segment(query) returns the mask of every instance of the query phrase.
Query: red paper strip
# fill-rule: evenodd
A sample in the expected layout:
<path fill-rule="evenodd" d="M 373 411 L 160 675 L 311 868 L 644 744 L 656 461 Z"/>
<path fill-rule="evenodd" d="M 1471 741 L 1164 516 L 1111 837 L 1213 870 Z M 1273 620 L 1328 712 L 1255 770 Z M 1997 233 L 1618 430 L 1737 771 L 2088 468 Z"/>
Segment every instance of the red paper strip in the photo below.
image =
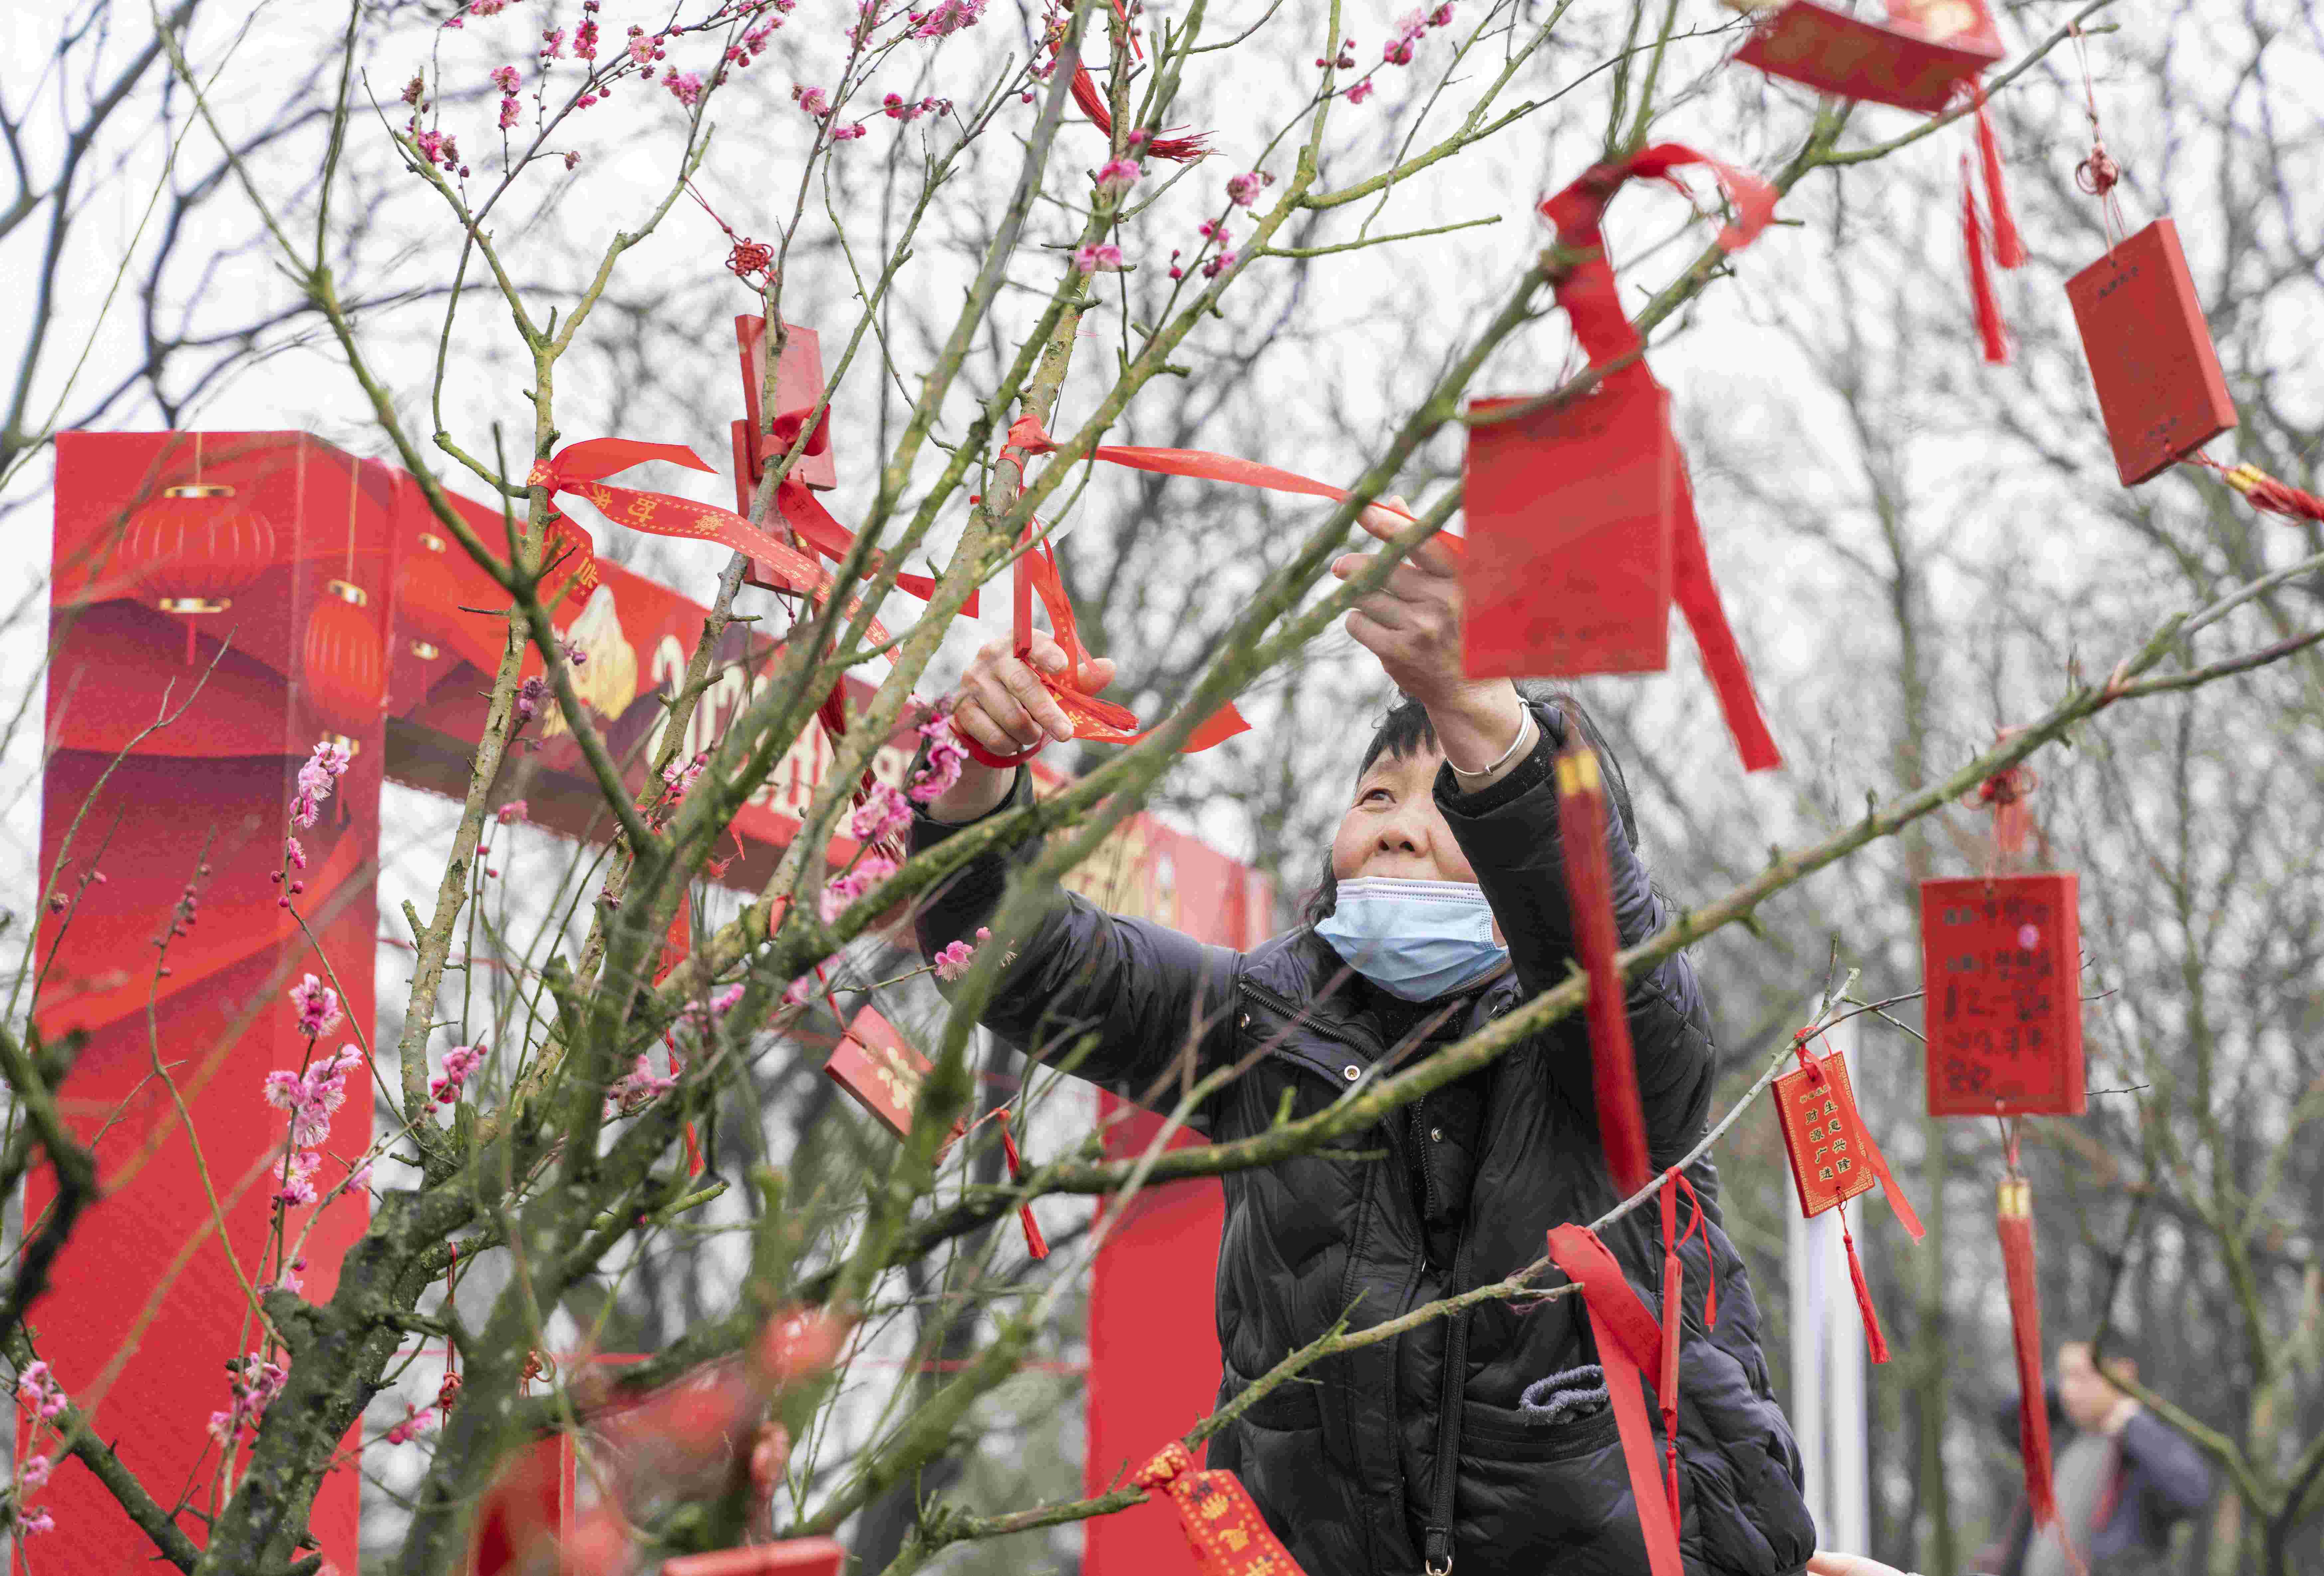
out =
<path fill-rule="evenodd" d="M 1594 1101 L 1601 1147 L 1618 1194 L 1627 1198 L 1645 1187 L 1653 1175 L 1626 1003 L 1626 991 L 1618 962 L 1619 941 L 1612 908 L 1603 787 L 1595 753 L 1578 738 L 1559 752 L 1556 761 L 1560 841 L 1575 950 L 1589 982 L 1585 1009 L 1590 1035 Z"/>
<path fill-rule="evenodd" d="M 2020 1387 L 2019 1406 L 2020 1442 L 2027 1498 L 2036 1526 L 2053 1526 L 2058 1522 L 2053 1490 L 2047 1397 L 2043 1374 L 2043 1350 L 2029 1185 L 2023 1177 L 2010 1176 L 1999 1184 L 1997 1220 L 2012 1320 L 2012 1340 Z"/>
<path fill-rule="evenodd" d="M 1684 190 L 1674 171 L 1696 163 L 1711 169 L 1737 215 L 1718 238 L 1729 252 L 1748 244 L 1772 220 L 1776 196 L 1768 182 L 1679 144 L 1656 144 L 1618 162 L 1596 166 L 1539 206 L 1555 229 L 1563 270 L 1555 294 L 1593 368 L 1628 362 L 1606 374 L 1601 388 L 1652 382 L 1642 359 L 1643 342 L 1622 309 L 1604 247 L 1601 226 L 1606 206 L 1621 185 L 1634 178 L 1659 179 Z M 1747 770 L 1763 770 L 1781 763 L 1711 575 L 1682 462 L 1671 522 L 1673 593 L 1684 613 Z M 1633 503 L 1633 519 L 1646 512 Z"/>
<path fill-rule="evenodd" d="M 1022 1183 L 1025 1166 L 1010 1125 L 1010 1116 L 1007 1108 L 1001 1108 L 997 1114 L 1009 1175 L 1012 1184 Z M 1028 1202 L 1019 1206 L 1019 1217 L 1029 1257 L 1037 1260 L 1045 1259 L 1050 1252 Z"/>
<path fill-rule="evenodd" d="M 2079 991 L 2080 954 L 2077 878 L 2072 871 L 1923 881 L 1921 890 L 1925 1000 L 1927 1109 L 1932 1115 L 2076 1115 L 2086 1110 L 2085 1076 Z"/>
<path fill-rule="evenodd" d="M 1667 664 L 1679 467 L 1665 391 L 1649 380 L 1609 380 L 1577 401 L 1471 427 L 1464 464 L 1463 507 L 1470 534 L 1460 561 L 1464 671 L 1472 677 L 1563 677 L 1661 671 Z M 1471 415 L 1523 402 L 1498 399 L 1471 405 Z"/>
<path fill-rule="evenodd" d="M 1133 1482 L 1151 1493 L 1163 1493 L 1174 1503 L 1200 1576 L 1305 1576 L 1299 1565 L 1270 1529 L 1237 1475 L 1225 1470 L 1195 1470 L 1184 1443 L 1174 1440 L 1136 1473 Z"/>
<path fill-rule="evenodd" d="M 2126 486 L 2144 483 L 2237 423 L 2236 415 L 2172 220 L 2163 217 L 2128 238 L 2070 279 L 2066 285 L 2121 481 Z"/>
<path fill-rule="evenodd" d="M 1930 114 L 1942 112 L 1961 87 L 2005 54 L 1982 0 L 1892 0 L 1886 24 L 1861 19 L 1810 0 L 1794 0 L 1764 21 L 1735 59 L 1743 63 L 1835 97 L 1882 103 Z"/>
<path fill-rule="evenodd" d="M 1642 1391 L 1645 1375 L 1656 1369 L 1661 1344 L 1661 1327 L 1624 1276 L 1616 1259 L 1587 1227 L 1565 1223 L 1548 1231 L 1548 1251 L 1554 1264 L 1581 1289 L 1600 1363 L 1603 1368 L 1652 1576 L 1685 1576 L 1677 1542 L 1680 1518 L 1673 1513 L 1665 1484 L 1657 1483 L 1653 1433 Z"/>

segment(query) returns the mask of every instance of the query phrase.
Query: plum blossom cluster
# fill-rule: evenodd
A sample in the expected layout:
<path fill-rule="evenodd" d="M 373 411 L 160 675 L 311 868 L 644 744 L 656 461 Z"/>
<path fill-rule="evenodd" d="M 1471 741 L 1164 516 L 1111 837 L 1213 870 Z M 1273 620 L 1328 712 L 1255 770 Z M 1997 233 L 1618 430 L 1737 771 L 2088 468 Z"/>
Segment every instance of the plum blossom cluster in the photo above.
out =
<path fill-rule="evenodd" d="M 741 1000 L 745 991 L 745 984 L 738 982 L 723 988 L 706 1001 L 690 1002 L 680 1013 L 680 1023 L 699 1037 L 707 1037 Z"/>
<path fill-rule="evenodd" d="M 941 797 L 958 782 L 966 754 L 954 733 L 948 710 L 938 710 L 917 728 L 923 743 L 923 764 L 911 779 L 906 794 L 914 802 L 924 806 Z"/>
<path fill-rule="evenodd" d="M 1225 185 L 1230 201 L 1237 207 L 1250 207 L 1263 189 L 1274 183 L 1274 177 L 1269 173 L 1259 170 L 1230 177 Z"/>
<path fill-rule="evenodd" d="M 21 1405 L 30 1411 L 32 1429 L 46 1424 L 53 1428 L 53 1420 L 61 1414 L 68 1403 L 67 1394 L 55 1379 L 49 1364 L 39 1359 L 26 1365 L 16 1379 L 16 1396 Z M 44 1486 L 54 1468 L 51 1454 L 26 1451 L 15 1476 L 17 1529 L 27 1535 L 54 1531 L 54 1519 L 45 1508 L 32 1509 L 24 1505 L 24 1496 L 31 1490 Z M 28 1436 L 20 1433 L 20 1446 Z"/>
<path fill-rule="evenodd" d="M 980 926 L 975 933 L 974 943 L 955 940 L 938 951 L 931 960 L 936 977 L 946 982 L 955 982 L 966 973 L 979 947 L 991 937 L 989 927 Z"/>
<path fill-rule="evenodd" d="M 1116 198 L 1126 192 L 1142 178 L 1142 167 L 1135 161 L 1125 157 L 1111 160 L 1095 173 L 1095 188 L 1101 198 Z"/>
<path fill-rule="evenodd" d="M 835 922 L 856 899 L 892 874 L 898 868 L 896 861 L 875 849 L 865 849 L 847 870 L 828 880 L 820 898 L 821 918 L 827 924 Z"/>
<path fill-rule="evenodd" d="M 907 124 L 925 115 L 944 115 L 951 112 L 953 106 L 951 99 L 930 96 L 916 102 L 904 99 L 900 95 L 890 91 L 882 97 L 882 114 L 889 118 Z"/>
<path fill-rule="evenodd" d="M 908 20 L 911 26 L 910 37 L 922 40 L 941 38 L 972 26 L 982 20 L 987 0 L 941 0 L 930 11 L 908 13 Z"/>
<path fill-rule="evenodd" d="M 1206 220 L 1198 226 L 1197 232 L 1204 243 L 1195 254 L 1200 258 L 1199 272 L 1205 278 L 1214 278 L 1220 273 L 1232 268 L 1239 260 L 1239 253 L 1227 244 L 1229 237 L 1224 220 Z M 1182 253 L 1179 249 L 1173 249 L 1168 276 L 1173 281 L 1182 279 L 1185 271 L 1179 262 Z M 1214 244 L 1218 249 L 1214 253 L 1209 250 Z"/>
<path fill-rule="evenodd" d="M 255 1431 L 271 1404 L 279 1396 L 287 1379 L 287 1369 L 273 1359 L 254 1353 L 227 1363 L 230 1394 L 229 1409 L 212 1414 L 207 1429 L 213 1439 L 224 1446 L 244 1430 Z"/>
<path fill-rule="evenodd" d="M 885 843 L 902 835 L 910 826 L 912 816 L 911 806 L 895 788 L 884 782 L 874 781 L 866 792 L 862 803 L 855 807 L 850 821 L 850 833 L 859 843 L 869 844 Z"/>
<path fill-rule="evenodd" d="M 677 1086 L 684 1064 L 674 1054 L 669 1056 L 669 1071 L 666 1074 L 655 1073 L 649 1054 L 641 1053 L 636 1056 L 632 1070 L 608 1086 L 604 1097 L 604 1114 L 606 1119 L 632 1115 Z"/>
<path fill-rule="evenodd" d="M 311 1039 L 331 1032 L 341 1021 L 342 1017 L 339 994 L 313 973 L 309 973 L 287 993 L 297 1012 L 300 1031 Z"/>
<path fill-rule="evenodd" d="M 1449 26 L 1454 17 L 1454 0 L 1441 0 L 1431 9 L 1414 9 L 1397 19 L 1394 31 L 1383 47 L 1382 65 L 1407 67 L 1415 60 L 1419 42 L 1429 30 Z M 1318 57 L 1314 63 L 1319 69 L 1330 67 L 1343 70 L 1351 69 L 1356 64 L 1354 38 L 1344 39 L 1338 53 L 1331 58 Z M 1378 67 L 1342 90 L 1349 104 L 1360 106 L 1375 91 Z"/>
<path fill-rule="evenodd" d="M 1074 257 L 1074 264 L 1077 271 L 1084 274 L 1099 272 L 1119 272 L 1124 268 L 1123 255 L 1118 244 L 1107 242 L 1086 244 L 1077 249 Z"/>
<path fill-rule="evenodd" d="M 327 1140 L 335 1113 L 345 1104 L 346 1076 L 362 1064 L 361 1053 L 351 1045 L 321 1060 L 309 1062 L 302 1073 L 279 1068 L 265 1074 L 263 1095 L 268 1104 L 289 1114 L 288 1147 L 297 1150 L 315 1149 Z"/>
<path fill-rule="evenodd" d="M 292 824 L 302 829 L 314 827 L 319 817 L 321 804 L 329 797 L 338 779 L 348 770 L 352 756 L 346 746 L 327 738 L 318 742 L 312 748 L 309 758 L 300 767 L 296 777 L 296 790 L 290 805 Z"/>
<path fill-rule="evenodd" d="M 490 79 L 502 94 L 499 107 L 498 127 L 504 132 L 514 127 L 520 119 L 521 107 L 518 97 L 520 76 L 518 69 L 512 64 L 503 64 L 490 72 Z"/>
<path fill-rule="evenodd" d="M 480 1042 L 472 1046 L 456 1046 L 445 1052 L 443 1074 L 432 1080 L 429 1086 L 431 1097 L 438 1104 L 452 1105 L 461 1098 L 465 1083 L 486 1057 L 489 1050 L 484 1043 Z"/>

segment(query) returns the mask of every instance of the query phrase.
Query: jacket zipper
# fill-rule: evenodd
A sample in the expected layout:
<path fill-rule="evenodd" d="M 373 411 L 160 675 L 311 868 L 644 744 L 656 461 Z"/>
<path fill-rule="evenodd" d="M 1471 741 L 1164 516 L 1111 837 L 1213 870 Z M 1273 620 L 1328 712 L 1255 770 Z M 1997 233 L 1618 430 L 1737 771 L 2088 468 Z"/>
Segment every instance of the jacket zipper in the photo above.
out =
<path fill-rule="evenodd" d="M 1351 1026 L 1329 1024 L 1268 989 L 1246 978 L 1238 982 L 1238 988 L 1257 1000 L 1296 1023 L 1314 1030 L 1322 1036 L 1362 1052 L 1376 1064 L 1384 1054 L 1384 1048 Z"/>

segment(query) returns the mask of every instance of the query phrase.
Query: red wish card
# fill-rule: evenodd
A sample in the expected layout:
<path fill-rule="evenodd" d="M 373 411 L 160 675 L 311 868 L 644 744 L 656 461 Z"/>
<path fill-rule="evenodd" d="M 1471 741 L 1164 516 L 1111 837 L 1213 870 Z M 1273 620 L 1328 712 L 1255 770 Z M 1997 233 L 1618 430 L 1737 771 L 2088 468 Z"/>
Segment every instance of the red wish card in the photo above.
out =
<path fill-rule="evenodd" d="M 847 1553 L 843 1544 L 828 1538 L 806 1538 L 671 1558 L 660 1565 L 661 1576 L 837 1576 Z"/>
<path fill-rule="evenodd" d="M 876 1009 L 867 1006 L 856 1015 L 823 1070 L 871 1115 L 901 1136 L 909 1133 L 920 1085 L 933 1067 Z"/>
<path fill-rule="evenodd" d="M 1775 1090 L 1780 1123 L 1803 1214 L 1810 1218 L 1874 1188 L 1879 1180 L 1869 1159 L 1869 1145 L 1854 1101 L 1846 1058 L 1830 1054 L 1776 1079 Z"/>
<path fill-rule="evenodd" d="M 1944 110 L 1959 90 L 2006 53 L 1981 0 L 1891 0 L 1886 23 L 1861 19 L 1811 0 L 1791 0 L 1766 20 L 1735 58 L 1759 69 L 1836 97 L 1877 102 L 1932 114 Z"/>
<path fill-rule="evenodd" d="M 1657 671 L 1667 666 L 1679 454 L 1670 428 L 1667 394 L 1649 378 L 1616 376 L 1577 401 L 1469 429 L 1463 498 L 1468 530 L 1461 562 L 1464 669 L 1471 677 L 1563 677 Z M 1472 415 L 1522 402 L 1499 399 L 1477 402 Z"/>
<path fill-rule="evenodd" d="M 2077 878 L 2072 871 L 1924 881 L 1922 886 L 1922 926 L 1924 965 L 1927 1108 L 1932 1115 L 2074 1115 L 2085 1111 L 2085 1075 L 2079 988 L 2080 961 Z"/>
<path fill-rule="evenodd" d="M 2069 281 L 2067 287 L 2122 483 L 2130 486 L 2148 480 L 2236 424 L 2236 415 L 2173 223 L 2164 217 L 2126 240 Z"/>
<path fill-rule="evenodd" d="M 770 460 L 787 453 L 805 416 L 824 397 L 825 382 L 817 334 L 813 330 L 786 325 L 786 341 L 778 366 L 774 412 L 776 428 L 771 447 L 761 448 L 757 438 L 762 421 L 761 391 L 765 376 L 765 319 L 757 316 L 740 316 L 735 320 L 745 392 L 747 426 L 743 430 L 751 441 L 751 473 L 754 480 Z M 828 490 L 836 486 L 835 460 L 829 445 L 829 414 L 826 409 L 804 454 L 790 474 L 808 487 Z M 793 418 L 787 429 L 782 418 Z"/>

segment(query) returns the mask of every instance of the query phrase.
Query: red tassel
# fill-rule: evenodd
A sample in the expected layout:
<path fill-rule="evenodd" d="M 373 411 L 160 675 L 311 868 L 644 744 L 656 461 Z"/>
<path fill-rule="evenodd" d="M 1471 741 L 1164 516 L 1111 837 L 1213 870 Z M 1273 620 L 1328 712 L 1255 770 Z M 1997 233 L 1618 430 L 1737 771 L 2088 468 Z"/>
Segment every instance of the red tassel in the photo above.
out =
<path fill-rule="evenodd" d="M 1077 66 L 1070 86 L 1075 104 L 1102 134 L 1111 138 L 1112 124 L 1109 107 L 1086 67 Z M 1161 135 L 1150 139 L 1144 149 L 1146 155 L 1165 161 L 1185 162 L 1200 159 L 1208 153 L 1207 133 L 1192 135 Z"/>
<path fill-rule="evenodd" d="M 1997 1221 L 2012 1320 L 2013 1344 L 2020 1387 L 2019 1424 L 2025 1491 L 2034 1522 L 2039 1526 L 2054 1526 L 2057 1521 L 2043 1359 L 2040 1313 L 2029 1184 L 2022 1177 L 2008 1176 L 1999 1185 Z"/>
<path fill-rule="evenodd" d="M 1967 157 L 1963 156 L 1962 229 L 1971 299 L 1985 361 L 1994 364 L 2006 364 L 2010 358 L 2007 335 L 1991 280 L 1981 226 L 1969 179 Z"/>
<path fill-rule="evenodd" d="M 1046 1259 L 1049 1251 L 1028 1203 L 1019 1205 L 1019 1215 L 1028 1255 L 1036 1260 Z M 1004 1109 L 999 1113 L 1001 1138 L 1011 1183 L 1021 1182 L 1024 1169 L 1019 1151 L 1010 1129 L 1009 1112 Z"/>
<path fill-rule="evenodd" d="M 695 1124 L 689 1120 L 683 1124 L 682 1132 L 687 1160 L 689 1176 L 699 1176 L 706 1167 L 699 1145 Z"/>
<path fill-rule="evenodd" d="M 1844 1247 L 1855 1296 L 1865 1329 L 1870 1359 L 1874 1364 L 1886 1364 L 1890 1355 L 1853 1239 L 1848 1229 L 1843 1203 L 1839 1212 Z"/>
<path fill-rule="evenodd" d="M 2008 201 L 2002 161 L 1984 92 L 1980 87 L 1977 101 L 1977 128 L 1987 206 L 1991 222 L 1994 259 L 2002 269 L 2014 270 L 2022 264 L 2026 255 Z"/>

